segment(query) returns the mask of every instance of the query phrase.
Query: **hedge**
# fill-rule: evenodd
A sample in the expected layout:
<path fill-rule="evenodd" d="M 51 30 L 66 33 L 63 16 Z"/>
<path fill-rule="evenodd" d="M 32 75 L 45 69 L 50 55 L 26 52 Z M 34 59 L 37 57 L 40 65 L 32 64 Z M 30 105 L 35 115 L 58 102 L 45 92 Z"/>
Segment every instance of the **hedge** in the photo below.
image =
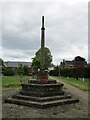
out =
<path fill-rule="evenodd" d="M 6 68 L 3 70 L 3 74 L 6 76 L 11 76 L 15 75 L 14 71 L 12 69 Z"/>
<path fill-rule="evenodd" d="M 78 71 L 78 68 L 75 72 L 75 69 L 65 68 L 64 69 L 60 69 L 60 76 L 65 77 L 75 77 L 84 78 L 82 77 L 86 78 L 90 78 L 90 68 L 86 68 L 80 69 Z M 59 76 L 59 70 L 58 66 L 55 70 L 51 70 L 49 73 L 49 75 L 55 76 Z"/>

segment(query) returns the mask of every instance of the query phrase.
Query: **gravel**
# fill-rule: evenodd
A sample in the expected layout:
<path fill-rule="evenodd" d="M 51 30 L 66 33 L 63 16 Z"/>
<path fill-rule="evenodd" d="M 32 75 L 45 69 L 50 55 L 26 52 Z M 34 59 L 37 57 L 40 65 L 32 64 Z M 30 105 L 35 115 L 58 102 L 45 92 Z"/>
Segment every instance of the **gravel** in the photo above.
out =
<path fill-rule="evenodd" d="M 88 118 L 88 106 L 87 104 L 83 104 L 83 102 L 81 101 L 78 103 L 72 104 L 62 105 L 57 107 L 53 107 L 44 109 L 35 108 L 26 106 L 11 104 L 6 103 L 4 102 L 5 98 L 6 98 L 13 95 L 17 92 L 19 91 L 15 90 L 9 90 L 5 91 L 6 90 L 2 91 L 2 117 L 5 118 Z"/>

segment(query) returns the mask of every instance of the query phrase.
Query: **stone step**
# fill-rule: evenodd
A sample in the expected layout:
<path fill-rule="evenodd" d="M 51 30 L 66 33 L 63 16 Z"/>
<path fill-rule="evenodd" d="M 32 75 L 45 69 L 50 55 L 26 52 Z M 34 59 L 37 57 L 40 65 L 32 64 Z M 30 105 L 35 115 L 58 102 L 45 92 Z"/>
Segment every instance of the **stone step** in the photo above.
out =
<path fill-rule="evenodd" d="M 70 99 L 58 100 L 46 102 L 42 102 L 30 101 L 23 100 L 11 98 L 7 98 L 5 101 L 5 102 L 19 105 L 23 105 L 32 107 L 45 108 L 49 107 L 62 105 L 67 104 L 76 103 L 80 101 L 77 99 Z"/>
<path fill-rule="evenodd" d="M 19 94 L 18 95 L 14 95 L 13 98 L 21 99 L 22 100 L 26 100 L 35 101 L 39 102 L 50 101 L 58 100 L 71 98 L 71 95 L 64 95 L 58 96 L 44 97 L 39 97 L 27 96 Z"/>
<path fill-rule="evenodd" d="M 58 81 L 52 79 L 50 80 L 43 81 L 34 79 L 35 80 L 28 80 L 28 83 L 39 84 L 54 84 Z"/>
<path fill-rule="evenodd" d="M 40 92 L 56 92 L 56 93 L 61 90 L 62 90 L 62 87 L 57 86 L 55 87 L 33 87 L 27 86 L 29 87 L 23 86 L 22 87 L 22 91 L 28 91 L 26 92 L 31 91 L 31 92 L 36 91 L 37 93 Z"/>
<path fill-rule="evenodd" d="M 33 86 L 38 87 L 52 87 L 59 86 L 63 86 L 64 84 L 60 82 L 56 83 L 50 84 L 39 84 L 27 83 L 23 83 L 20 85 L 25 86 L 29 86 L 32 87 L 30 86 L 35 87 Z"/>
<path fill-rule="evenodd" d="M 22 91 L 24 90 L 20 91 L 20 94 L 28 96 L 43 97 L 54 96 L 60 95 L 64 95 L 64 91 L 61 90 L 57 92 L 56 91 L 50 92 L 52 91 L 48 92 L 41 92 L 43 91 L 39 92 L 35 91 L 37 92 L 32 91 L 34 92 L 30 91 Z"/>
<path fill-rule="evenodd" d="M 23 90 L 27 91 L 25 90 L 29 91 L 33 91 L 42 92 L 40 91 L 44 92 L 48 92 L 53 91 L 57 92 L 61 89 L 62 89 L 63 84 L 62 83 L 50 84 L 39 84 L 25 83 L 20 84 L 22 85 L 22 90 L 25 91 Z"/>

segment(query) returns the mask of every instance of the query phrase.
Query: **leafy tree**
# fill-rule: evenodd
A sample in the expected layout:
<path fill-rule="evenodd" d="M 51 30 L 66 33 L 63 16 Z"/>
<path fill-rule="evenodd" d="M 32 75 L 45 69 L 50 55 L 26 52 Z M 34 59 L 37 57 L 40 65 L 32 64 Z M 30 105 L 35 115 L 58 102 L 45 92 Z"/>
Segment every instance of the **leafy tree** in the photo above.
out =
<path fill-rule="evenodd" d="M 35 53 L 35 57 L 33 58 L 31 59 L 33 59 L 32 64 L 32 68 L 35 70 L 33 71 L 38 71 L 36 70 L 40 69 L 40 62 L 41 52 L 41 48 Z M 45 69 L 49 69 L 47 68 L 51 66 L 52 59 L 52 56 L 50 51 L 49 48 L 45 47 Z"/>
<path fill-rule="evenodd" d="M 24 74 L 24 75 L 28 75 L 28 66 L 26 65 L 23 66 Z"/>
<path fill-rule="evenodd" d="M 3 65 L 4 63 L 2 59 L 0 57 L 0 65 Z"/>
<path fill-rule="evenodd" d="M 0 58 L 0 67 L 1 65 L 0 70 L 0 75 L 2 72 L 2 75 L 5 69 L 5 67 L 3 59 Z"/>
<path fill-rule="evenodd" d="M 23 67 L 21 63 L 19 63 L 19 67 L 18 67 L 17 71 L 19 75 L 23 75 L 24 73 Z"/>
<path fill-rule="evenodd" d="M 76 77 L 77 81 L 79 77 L 85 77 L 83 76 L 84 74 L 84 69 L 85 63 L 85 59 L 79 56 L 77 56 L 76 58 L 75 56 L 74 63 L 73 75 Z"/>
<path fill-rule="evenodd" d="M 18 66 L 17 73 L 19 74 L 20 78 L 20 82 L 22 82 L 22 78 L 24 77 L 22 77 L 24 73 L 23 66 L 20 62 L 19 64 L 19 68 Z"/>

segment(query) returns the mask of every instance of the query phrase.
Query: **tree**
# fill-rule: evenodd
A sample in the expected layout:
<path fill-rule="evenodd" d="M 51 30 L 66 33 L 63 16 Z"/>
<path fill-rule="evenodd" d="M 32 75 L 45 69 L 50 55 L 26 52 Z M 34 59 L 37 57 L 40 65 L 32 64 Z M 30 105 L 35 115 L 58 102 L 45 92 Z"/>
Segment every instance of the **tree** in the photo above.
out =
<path fill-rule="evenodd" d="M 18 67 L 17 71 L 19 75 L 23 75 L 24 73 L 23 67 L 21 63 L 19 63 L 19 67 Z"/>
<path fill-rule="evenodd" d="M 20 77 L 20 82 L 22 82 L 22 76 L 24 73 L 23 66 L 20 62 L 19 65 L 19 66 L 17 70 L 17 71 Z"/>
<path fill-rule="evenodd" d="M 41 48 L 35 53 L 35 57 L 33 58 L 31 59 L 33 59 L 32 64 L 33 65 L 31 65 L 35 72 L 36 71 L 39 69 L 40 69 L 40 62 L 41 52 Z M 47 68 L 51 66 L 52 59 L 52 56 L 50 51 L 49 48 L 45 47 L 45 69 L 49 69 Z"/>
<path fill-rule="evenodd" d="M 2 65 L 3 67 L 4 63 L 3 60 L 0 58 L 0 65 Z"/>
<path fill-rule="evenodd" d="M 6 67 L 4 63 L 3 59 L 0 58 L 0 75 L 2 72 L 2 75 Z"/>
<path fill-rule="evenodd" d="M 28 75 L 28 66 L 26 65 L 23 66 L 24 74 L 24 75 Z"/>
<path fill-rule="evenodd" d="M 78 80 L 79 77 L 83 77 L 84 72 L 83 74 L 84 71 L 84 67 L 86 62 L 84 58 L 79 56 L 77 56 L 76 58 L 75 56 L 74 62 L 74 66 L 73 73 L 77 80 Z"/>

